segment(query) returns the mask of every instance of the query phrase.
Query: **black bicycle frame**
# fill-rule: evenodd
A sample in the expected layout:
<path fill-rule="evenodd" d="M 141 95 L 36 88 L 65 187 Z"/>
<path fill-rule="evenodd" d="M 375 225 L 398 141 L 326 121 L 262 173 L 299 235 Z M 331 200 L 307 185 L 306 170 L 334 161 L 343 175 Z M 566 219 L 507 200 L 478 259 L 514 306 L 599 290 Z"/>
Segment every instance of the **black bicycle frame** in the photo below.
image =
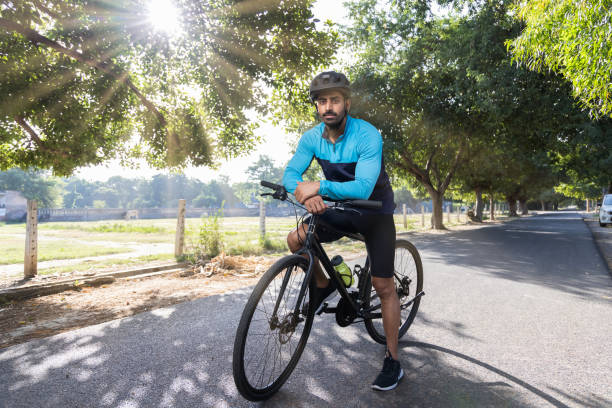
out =
<path fill-rule="evenodd" d="M 362 310 L 349 293 L 340 276 L 336 271 L 322 245 L 315 237 L 314 231 L 319 220 L 319 215 L 313 214 L 311 220 L 308 224 L 308 228 L 303 247 L 295 254 L 298 255 L 308 254 L 309 265 L 305 277 L 302 283 L 294 311 L 294 316 L 299 316 L 301 304 L 312 278 L 314 261 L 318 258 L 331 280 L 332 278 L 340 295 L 350 306 L 355 312 L 357 317 L 371 319 L 383 317 L 381 312 L 374 312 L 381 308 L 381 304 L 376 305 L 364 310 Z M 286 274 L 281 285 L 281 289 L 274 308 L 273 315 L 275 316 L 287 285 L 290 274 Z M 349 233 L 342 230 L 342 234 L 355 240 L 364 242 L 364 237 L 360 234 Z M 414 302 L 419 297 L 425 293 L 422 290 L 406 303 L 399 306 L 404 309 Z M 369 260 L 366 260 L 366 273 L 369 273 Z"/>

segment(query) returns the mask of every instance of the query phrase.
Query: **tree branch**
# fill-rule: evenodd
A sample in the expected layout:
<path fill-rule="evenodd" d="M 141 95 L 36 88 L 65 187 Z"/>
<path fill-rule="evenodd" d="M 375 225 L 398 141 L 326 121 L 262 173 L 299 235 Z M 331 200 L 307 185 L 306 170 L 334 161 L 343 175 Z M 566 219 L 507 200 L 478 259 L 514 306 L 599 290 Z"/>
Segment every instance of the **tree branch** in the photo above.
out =
<path fill-rule="evenodd" d="M 110 76 L 117 81 L 124 84 L 134 92 L 144 106 L 155 115 L 163 128 L 167 125 L 164 115 L 156 108 L 154 104 L 145 97 L 129 78 L 128 74 L 116 65 L 111 62 L 105 62 L 97 61 L 78 52 L 67 48 L 55 41 L 46 37 L 31 29 L 23 26 L 10 20 L 0 17 L 0 26 L 10 31 L 14 31 L 23 35 L 26 39 L 35 44 L 42 44 L 89 66 L 101 71 Z M 122 71 L 118 74 L 116 71 Z"/>
<path fill-rule="evenodd" d="M 38 147 L 43 150 L 46 150 L 45 146 L 44 146 L 42 141 L 38 135 L 30 125 L 26 122 L 24 118 L 18 115 L 17 114 L 14 118 L 16 123 L 26 131 L 26 132 Z"/>
<path fill-rule="evenodd" d="M 16 123 L 27 133 L 34 142 L 39 149 L 46 152 L 51 152 L 54 154 L 58 154 L 65 158 L 69 156 L 64 152 L 60 151 L 52 150 L 47 147 L 39 136 L 36 132 L 26 121 L 24 117 L 17 115 L 14 118 Z"/>
<path fill-rule="evenodd" d="M 442 192 L 446 191 L 447 187 L 448 187 L 453 176 L 460 162 L 460 159 L 462 155 L 464 149 L 464 145 L 462 144 L 461 144 L 456 154 L 452 165 L 447 174 L 443 184 L 442 185 L 440 189 Z"/>

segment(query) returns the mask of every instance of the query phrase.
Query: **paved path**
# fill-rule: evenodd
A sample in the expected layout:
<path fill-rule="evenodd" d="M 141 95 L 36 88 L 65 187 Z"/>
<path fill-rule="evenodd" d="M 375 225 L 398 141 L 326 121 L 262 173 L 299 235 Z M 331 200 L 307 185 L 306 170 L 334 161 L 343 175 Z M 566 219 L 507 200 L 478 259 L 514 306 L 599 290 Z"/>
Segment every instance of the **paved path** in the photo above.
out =
<path fill-rule="evenodd" d="M 612 407 L 612 352 L 612 283 L 608 271 L 592 240 L 591 234 L 578 214 L 555 214 L 528 218 L 479 229 L 420 238 L 414 242 L 423 254 L 427 292 L 414 325 L 400 344 L 400 356 L 407 376 L 396 390 L 385 393 L 372 392 L 368 387 L 381 365 L 384 349 L 370 340 L 362 325 L 339 328 L 330 315 L 318 319 L 298 368 L 278 394 L 265 403 L 251 404 L 237 395 L 231 375 L 231 356 L 234 332 L 249 290 L 197 300 L 0 350 L 0 405 L 4 407 L 293 407 L 470 407 L 475 406 Z"/>

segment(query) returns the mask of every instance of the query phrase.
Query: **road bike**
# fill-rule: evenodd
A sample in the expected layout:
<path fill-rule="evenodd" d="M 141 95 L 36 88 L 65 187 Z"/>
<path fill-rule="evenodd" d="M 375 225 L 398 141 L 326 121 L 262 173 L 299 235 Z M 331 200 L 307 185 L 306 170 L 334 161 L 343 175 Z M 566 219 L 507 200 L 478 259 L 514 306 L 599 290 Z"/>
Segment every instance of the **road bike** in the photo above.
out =
<path fill-rule="evenodd" d="M 356 288 L 346 287 L 341 276 L 334 268 L 326 252 L 314 233 L 317 225 L 322 221 L 318 215 L 311 213 L 307 233 L 302 249 L 295 254 L 283 257 L 273 264 L 256 285 L 245 306 L 236 333 L 233 354 L 233 375 L 236 386 L 243 397 L 254 402 L 267 399 L 281 388 L 296 366 L 307 342 L 315 315 L 315 306 L 311 295 L 315 287 L 312 264 L 317 257 L 340 295 L 340 299 L 334 308 L 325 303 L 317 314 L 328 313 L 335 314 L 336 323 L 343 327 L 353 324 L 363 322 L 371 338 L 382 345 L 387 344 L 382 324 L 381 303 L 371 283 L 369 258 L 365 256 L 364 266 L 356 264 L 352 270 L 357 282 Z M 415 318 L 423 292 L 423 270 L 420 256 L 414 245 L 403 239 L 396 239 L 394 270 L 395 284 L 400 301 L 401 315 L 399 334 L 400 339 L 405 334 Z M 358 213 L 360 208 L 381 208 L 382 202 L 365 200 L 335 200 L 328 197 L 323 197 L 328 203 L 328 211 L 340 211 Z M 276 199 L 289 202 L 296 207 L 304 208 L 289 197 L 283 186 L 261 181 L 262 186 L 272 189 L 275 193 L 265 193 Z M 362 234 L 341 233 L 355 240 L 364 241 Z M 298 226 L 304 220 L 297 220 Z"/>

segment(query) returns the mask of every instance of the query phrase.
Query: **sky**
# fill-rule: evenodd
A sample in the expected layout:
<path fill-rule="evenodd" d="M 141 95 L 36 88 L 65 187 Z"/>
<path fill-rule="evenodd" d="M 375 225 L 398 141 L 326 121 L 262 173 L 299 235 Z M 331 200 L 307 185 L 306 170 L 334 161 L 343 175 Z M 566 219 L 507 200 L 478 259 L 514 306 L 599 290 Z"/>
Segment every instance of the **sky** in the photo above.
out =
<path fill-rule="evenodd" d="M 189 167 L 185 169 L 184 174 L 189 177 L 198 179 L 206 182 L 216 179 L 221 175 L 228 176 L 231 183 L 246 181 L 247 177 L 246 169 L 262 155 L 269 155 L 277 166 L 284 165 L 291 154 L 291 145 L 295 137 L 287 134 L 282 128 L 274 126 L 263 118 L 256 132 L 263 140 L 251 154 L 228 161 L 222 161 L 217 171 L 202 167 Z M 118 161 L 111 161 L 103 165 L 78 168 L 74 176 L 91 181 L 104 181 L 113 176 L 120 176 L 128 178 L 149 178 L 157 174 L 168 174 L 168 171 L 162 171 L 151 168 L 142 162 L 139 170 L 122 168 Z M 314 3 L 313 11 L 314 17 L 322 21 L 345 22 L 345 10 L 340 1 L 318 0 Z"/>

